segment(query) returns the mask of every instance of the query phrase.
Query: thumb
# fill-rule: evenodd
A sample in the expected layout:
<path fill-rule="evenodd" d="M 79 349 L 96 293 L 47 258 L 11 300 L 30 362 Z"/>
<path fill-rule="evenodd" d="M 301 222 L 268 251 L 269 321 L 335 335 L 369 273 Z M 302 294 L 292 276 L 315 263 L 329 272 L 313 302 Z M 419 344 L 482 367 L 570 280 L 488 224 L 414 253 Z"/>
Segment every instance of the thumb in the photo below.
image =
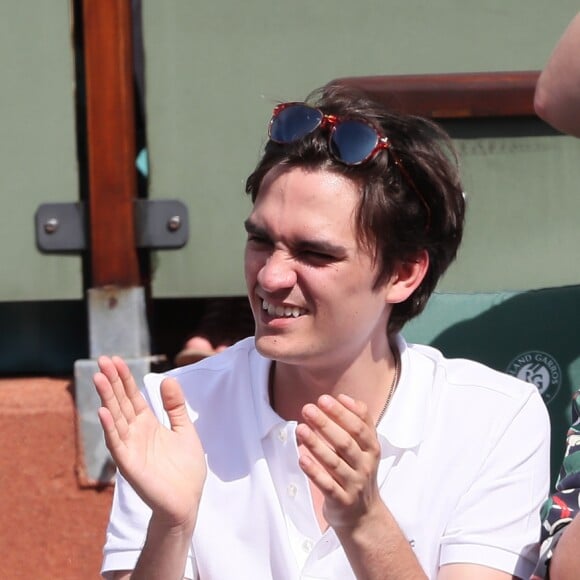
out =
<path fill-rule="evenodd" d="M 160 390 L 163 406 L 168 415 L 172 431 L 177 431 L 192 424 L 186 409 L 184 396 L 181 388 L 177 380 L 170 378 L 166 378 L 162 381 Z"/>

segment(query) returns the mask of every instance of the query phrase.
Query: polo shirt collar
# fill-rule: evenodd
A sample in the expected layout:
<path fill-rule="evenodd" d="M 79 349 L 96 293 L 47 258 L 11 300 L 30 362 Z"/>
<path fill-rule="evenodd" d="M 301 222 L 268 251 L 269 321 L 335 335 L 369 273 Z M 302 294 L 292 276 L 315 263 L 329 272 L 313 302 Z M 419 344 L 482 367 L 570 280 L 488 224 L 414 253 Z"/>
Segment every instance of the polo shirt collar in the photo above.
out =
<path fill-rule="evenodd" d="M 423 440 L 425 427 L 428 416 L 432 390 L 434 369 L 432 361 L 411 349 L 403 338 L 398 334 L 396 341 L 401 363 L 401 371 L 397 388 L 385 415 L 377 427 L 379 438 L 385 438 L 392 446 L 403 449 L 416 447 Z"/>
<path fill-rule="evenodd" d="M 261 438 L 265 438 L 272 430 L 276 426 L 286 422 L 271 408 L 269 398 L 269 392 L 268 388 L 270 368 L 272 361 L 264 357 L 254 347 L 250 354 L 251 360 L 250 364 L 251 368 L 251 374 L 250 379 L 252 386 L 251 390 L 254 402 L 258 433 Z"/>

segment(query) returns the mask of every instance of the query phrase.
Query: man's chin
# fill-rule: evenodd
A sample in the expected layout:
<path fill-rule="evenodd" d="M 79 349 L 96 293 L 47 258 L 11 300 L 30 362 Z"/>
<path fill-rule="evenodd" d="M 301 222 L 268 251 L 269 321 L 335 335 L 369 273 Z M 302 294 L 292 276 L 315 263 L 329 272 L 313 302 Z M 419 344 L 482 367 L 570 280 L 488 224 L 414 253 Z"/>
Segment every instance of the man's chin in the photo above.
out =
<path fill-rule="evenodd" d="M 256 348 L 261 355 L 268 358 L 273 358 L 273 355 L 279 353 L 284 350 L 279 337 L 275 337 L 267 335 L 256 333 L 255 338 L 255 342 Z"/>
<path fill-rule="evenodd" d="M 305 359 L 305 353 L 299 349 L 293 348 L 289 341 L 284 339 L 283 337 L 257 334 L 255 337 L 255 344 L 258 351 L 263 357 L 282 362 L 295 363 Z"/>

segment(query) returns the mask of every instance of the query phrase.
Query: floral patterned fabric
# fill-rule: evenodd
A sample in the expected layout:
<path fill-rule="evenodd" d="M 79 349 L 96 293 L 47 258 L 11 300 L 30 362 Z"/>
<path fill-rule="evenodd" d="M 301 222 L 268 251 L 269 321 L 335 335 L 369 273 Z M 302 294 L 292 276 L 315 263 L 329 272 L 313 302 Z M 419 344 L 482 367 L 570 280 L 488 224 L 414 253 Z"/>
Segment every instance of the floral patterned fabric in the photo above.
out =
<path fill-rule="evenodd" d="M 539 562 L 531 580 L 541 580 L 549 578 L 549 563 L 554 549 L 565 528 L 580 511 L 580 390 L 575 393 L 572 403 L 572 424 L 567 434 L 567 447 L 556 485 L 556 491 L 545 503 L 542 508 L 542 543 Z"/>

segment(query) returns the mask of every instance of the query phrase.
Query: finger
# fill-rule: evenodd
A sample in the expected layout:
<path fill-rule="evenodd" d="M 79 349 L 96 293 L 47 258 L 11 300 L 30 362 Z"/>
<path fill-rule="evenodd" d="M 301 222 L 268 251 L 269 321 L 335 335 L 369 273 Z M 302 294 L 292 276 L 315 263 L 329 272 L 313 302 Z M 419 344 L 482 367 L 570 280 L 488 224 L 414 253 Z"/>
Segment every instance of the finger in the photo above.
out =
<path fill-rule="evenodd" d="M 312 404 L 306 405 L 302 411 L 304 419 L 308 426 L 324 439 L 329 447 L 350 466 L 356 470 L 363 460 L 361 447 L 358 442 L 357 437 L 361 429 L 366 428 L 365 424 L 357 417 L 343 408 L 344 412 L 340 411 L 341 404 L 331 397 L 323 396 L 319 401 L 320 407 Z M 345 423 L 352 424 L 349 431 L 344 428 Z M 316 454 L 321 451 L 317 445 Z M 337 421 L 342 421 L 342 425 Z"/>
<path fill-rule="evenodd" d="M 110 385 L 112 393 L 117 403 L 116 408 L 108 406 L 112 413 L 115 420 L 118 421 L 121 415 L 129 422 L 133 420 L 135 416 L 135 410 L 126 392 L 124 383 L 119 374 L 118 364 L 124 371 L 122 361 L 118 357 L 114 358 L 110 358 L 105 356 L 100 356 L 97 361 L 101 372 L 107 379 Z"/>
<path fill-rule="evenodd" d="M 378 445 L 375 426 L 368 412 L 367 406 L 363 402 L 358 401 L 347 395 L 341 394 L 336 399 L 328 395 L 322 395 L 318 401 L 318 406 L 324 414 L 356 441 L 358 447 L 364 452 L 369 452 L 376 453 L 378 449 Z M 339 444 L 343 441 L 349 442 L 343 438 L 339 440 Z M 349 451 L 346 448 L 344 452 Z"/>
<path fill-rule="evenodd" d="M 131 423 L 139 413 L 145 412 L 149 409 L 126 362 L 121 358 L 116 355 L 111 358 L 105 357 L 99 357 L 98 362 L 102 372 L 107 376 L 118 403 L 120 411 L 128 422 Z"/>
<path fill-rule="evenodd" d="M 368 424 L 373 424 L 372 419 L 369 414 L 367 406 L 361 401 L 357 400 L 350 396 L 345 394 L 339 394 L 336 399 L 347 409 L 363 421 Z"/>
<path fill-rule="evenodd" d="M 149 408 L 127 364 L 121 357 L 113 356 L 112 361 L 116 368 L 123 385 L 125 394 L 131 402 L 134 409 L 137 414 L 140 412 Z"/>
<path fill-rule="evenodd" d="M 320 490 L 325 497 L 337 501 L 345 502 L 347 499 L 347 494 L 340 484 L 333 478 L 331 474 L 313 459 L 307 455 L 301 455 L 299 459 L 299 466 L 312 483 Z"/>
<path fill-rule="evenodd" d="M 296 433 L 299 444 L 302 444 L 315 461 L 328 475 L 337 484 L 342 487 L 352 478 L 355 476 L 355 470 L 337 453 L 327 444 L 329 443 L 311 429 L 307 424 L 303 423 L 297 426 Z"/>
<path fill-rule="evenodd" d="M 168 377 L 163 380 L 161 384 L 161 396 L 164 408 L 169 418 L 172 431 L 177 431 L 191 427 L 192 423 L 187 412 L 184 396 L 178 381 L 174 378 Z"/>
<path fill-rule="evenodd" d="M 93 381 L 101 401 L 102 406 L 106 409 L 116 429 L 121 437 L 125 437 L 127 433 L 128 429 L 127 421 L 120 407 L 117 397 L 114 392 L 110 381 L 107 375 L 102 372 L 98 372 L 93 376 Z M 106 365 L 102 368 L 106 369 Z"/>
<path fill-rule="evenodd" d="M 114 460 L 118 462 L 122 453 L 124 445 L 120 437 L 114 420 L 109 410 L 105 407 L 101 407 L 98 411 L 98 417 L 103 430 L 106 445 L 112 455 Z"/>
<path fill-rule="evenodd" d="M 101 371 L 93 374 L 93 381 L 98 395 L 101 401 L 101 404 L 109 408 L 108 401 L 112 396 L 115 402 L 117 400 L 113 397 L 112 388 L 109 381 L 105 374 Z"/>
<path fill-rule="evenodd" d="M 130 422 L 134 419 L 136 415 L 145 410 L 147 406 L 139 390 L 132 374 L 127 364 L 121 357 L 114 356 L 110 359 L 114 369 L 112 386 L 118 398 L 120 406 L 127 420 Z"/>

